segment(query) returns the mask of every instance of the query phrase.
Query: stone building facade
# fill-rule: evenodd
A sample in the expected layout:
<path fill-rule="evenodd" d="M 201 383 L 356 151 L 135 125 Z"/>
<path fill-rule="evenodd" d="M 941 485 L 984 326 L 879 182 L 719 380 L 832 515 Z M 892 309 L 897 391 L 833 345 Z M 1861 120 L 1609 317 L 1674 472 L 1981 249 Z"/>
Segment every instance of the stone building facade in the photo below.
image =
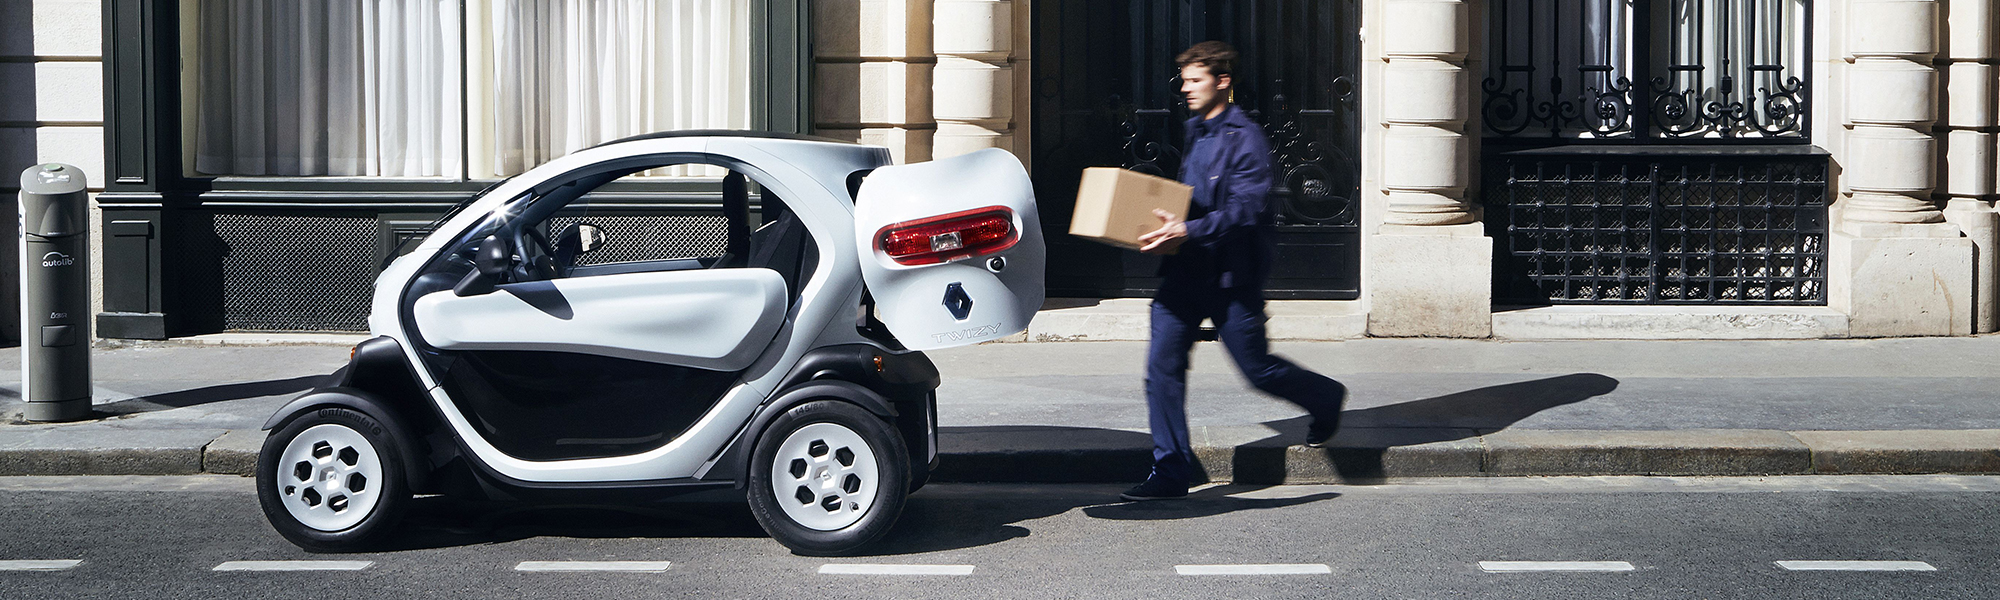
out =
<path fill-rule="evenodd" d="M 1482 123 L 1494 91 L 1489 89 L 1503 0 L 1358 0 L 1359 27 L 1342 33 L 1360 38 L 1360 294 L 1356 299 L 1276 303 L 1273 330 L 1292 337 L 1392 336 L 1481 337 L 1795 338 L 1965 335 L 1994 331 L 1996 71 L 1995 8 L 1984 0 L 1815 0 L 1797 3 L 1798 20 L 1776 24 L 1803 43 L 1810 79 L 1802 81 L 1811 117 L 1796 135 L 1811 145 L 1790 153 L 1826 156 L 1829 199 L 1814 220 L 1817 259 L 1815 296 L 1787 303 L 1635 301 L 1567 302 L 1525 307 L 1495 296 L 1495 252 L 1507 252 L 1488 217 L 1496 206 L 1480 179 L 1489 155 L 1514 149 L 1495 143 Z M 814 26 L 829 43 L 816 47 L 816 123 L 820 132 L 892 146 L 905 161 L 946 156 L 989 145 L 1012 149 L 1028 162 L 1037 159 L 1027 136 L 1051 134 L 1023 124 L 1040 109 L 1035 61 L 1094 59 L 1036 54 L 1036 10 L 1054 10 L 1052 0 L 850 1 L 820 3 Z M 1044 330 L 1050 337 L 1117 338 L 1143 332 L 1133 321 L 1139 311 L 1083 302 L 1044 313 L 1060 323 Z M 1747 144 L 1708 155 L 1724 164 L 1768 154 L 1768 147 Z M 1715 10 L 1732 9 L 1729 2 L 1673 2 Z M 1668 156 L 1681 149 L 1651 145 L 1634 151 Z M 835 37 L 844 31 L 861 31 L 859 41 Z M 968 55 L 980 59 L 974 71 L 961 66 Z M 1550 2 L 1570 11 L 1588 2 Z M 1189 10 L 1212 10 L 1229 3 L 1209 2 Z"/>
<path fill-rule="evenodd" d="M 2000 227 L 1994 172 L 2000 169 L 2000 37 L 1992 0 L 1216 0 L 1160 3 L 1035 0 L 756 0 L 759 38 L 759 125 L 889 147 L 898 161 L 919 162 L 995 146 L 1015 152 L 1037 178 L 1048 229 L 1064 228 L 1074 168 L 1098 163 L 1171 174 L 1178 112 L 1149 98 L 1171 95 L 1170 48 L 1211 36 L 1236 43 L 1259 66 L 1243 99 L 1281 143 L 1289 274 L 1272 298 L 1275 337 L 1794 338 L 1967 335 L 1995 331 Z M 187 335 L 232 327 L 226 318 L 170 327 L 168 314 L 230 295 L 200 286 L 239 285 L 227 272 L 199 283 L 174 283 L 176 227 L 214 226 L 199 208 L 370 220 L 380 232 L 434 213 L 483 186 L 476 176 L 434 184 L 206 179 L 182 187 L 178 174 L 180 131 L 137 122 L 171 120 L 182 108 L 138 103 L 176 90 L 160 23 L 193 0 L 35 0 L 0 8 L 0 77 L 37 101 L 0 103 L 0 153 L 11 173 L 38 161 L 69 161 L 90 170 L 105 207 L 99 233 L 109 251 L 101 334 L 127 338 Z M 1086 244 L 1051 242 L 1053 301 L 1029 335 L 1057 339 L 1141 338 L 1150 262 Z M 1543 9 L 1564 17 L 1526 28 L 1517 23 Z M 376 202 L 324 203 L 342 193 Z"/>

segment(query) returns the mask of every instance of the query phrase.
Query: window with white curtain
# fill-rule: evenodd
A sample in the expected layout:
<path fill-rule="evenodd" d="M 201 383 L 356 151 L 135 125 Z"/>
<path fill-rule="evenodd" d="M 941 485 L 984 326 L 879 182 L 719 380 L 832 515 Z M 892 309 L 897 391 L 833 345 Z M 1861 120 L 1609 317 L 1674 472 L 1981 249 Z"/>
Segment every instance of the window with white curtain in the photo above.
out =
<path fill-rule="evenodd" d="M 458 176 L 462 171 L 459 13 L 456 0 L 191 0 L 197 15 L 191 34 L 195 89 L 188 91 L 196 108 L 192 130 L 195 172 L 202 174 L 297 176 Z"/>
<path fill-rule="evenodd" d="M 196 17 L 185 30 L 186 99 L 192 106 L 186 128 L 194 175 L 492 178 L 512 175 L 567 153 L 630 135 L 676 129 L 745 129 L 751 126 L 753 0 L 184 0 L 184 14 Z M 721 169 L 684 165 L 652 175 L 718 177 Z"/>
<path fill-rule="evenodd" d="M 483 88 L 484 110 L 475 112 L 475 127 L 482 129 L 474 155 L 475 177 L 511 175 L 561 155 L 618 138 L 656 131 L 686 129 L 744 129 L 750 126 L 750 0 L 493 0 L 490 13 L 479 22 L 488 29 L 477 33 L 486 47 L 489 78 Z M 722 176 L 720 168 L 685 166 L 668 168 L 664 174 Z"/>

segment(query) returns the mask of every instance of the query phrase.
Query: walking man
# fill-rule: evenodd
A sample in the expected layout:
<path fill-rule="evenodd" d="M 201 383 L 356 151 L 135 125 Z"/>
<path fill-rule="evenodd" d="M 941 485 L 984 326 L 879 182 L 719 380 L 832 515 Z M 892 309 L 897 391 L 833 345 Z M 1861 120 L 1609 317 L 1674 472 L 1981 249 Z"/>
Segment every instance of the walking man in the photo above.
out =
<path fill-rule="evenodd" d="M 1151 335 L 1145 384 L 1155 463 L 1146 481 L 1120 495 L 1126 500 L 1139 501 L 1184 497 L 1199 476 L 1189 439 L 1185 407 L 1186 376 L 1190 352 L 1205 318 L 1214 321 L 1220 340 L 1248 380 L 1259 389 L 1303 407 L 1312 417 L 1305 441 L 1308 446 L 1323 447 L 1335 433 L 1346 391 L 1340 383 L 1269 354 L 1262 288 L 1275 250 L 1271 241 L 1272 214 L 1266 195 L 1275 181 L 1269 143 L 1260 126 L 1230 100 L 1236 51 L 1223 41 L 1205 41 L 1178 55 L 1184 97 L 1194 117 L 1186 121 L 1187 143 L 1179 181 L 1193 187 L 1188 216 L 1155 211 L 1164 226 L 1141 237 L 1142 252 L 1165 255 L 1161 268 L 1162 281 L 1151 305 Z"/>

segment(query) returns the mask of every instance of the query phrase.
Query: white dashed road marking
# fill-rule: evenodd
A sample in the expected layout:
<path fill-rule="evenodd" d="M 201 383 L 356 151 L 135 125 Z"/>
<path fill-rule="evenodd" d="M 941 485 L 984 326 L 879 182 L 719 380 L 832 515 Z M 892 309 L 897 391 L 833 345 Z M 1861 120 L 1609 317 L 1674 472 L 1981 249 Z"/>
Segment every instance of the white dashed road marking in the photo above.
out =
<path fill-rule="evenodd" d="M 57 571 L 70 569 L 81 564 L 82 560 L 0 560 L 0 571 Z"/>
<path fill-rule="evenodd" d="M 971 565 L 919 565 L 897 564 L 826 564 L 819 567 L 818 574 L 856 575 L 969 575 L 973 573 L 975 566 Z"/>
<path fill-rule="evenodd" d="M 1302 575 L 1331 574 L 1330 566 L 1323 564 L 1244 564 L 1240 565 L 1179 565 L 1175 567 L 1177 574 L 1185 576 L 1226 575 Z"/>
<path fill-rule="evenodd" d="M 523 561 L 514 568 L 518 571 L 537 572 L 663 572 L 669 569 L 670 562 L 666 561 Z"/>
<path fill-rule="evenodd" d="M 372 565 L 372 561 L 323 561 L 299 560 L 297 561 L 229 561 L 216 566 L 212 571 L 351 571 L 365 569 Z"/>
<path fill-rule="evenodd" d="M 1798 571 L 1937 571 L 1935 567 L 1925 562 L 1917 561 L 1776 561 L 1777 565 L 1787 570 Z"/>
<path fill-rule="evenodd" d="M 1634 571 L 1635 567 L 1631 563 L 1623 561 L 1481 561 L 1478 566 L 1486 572 L 1615 572 Z"/>

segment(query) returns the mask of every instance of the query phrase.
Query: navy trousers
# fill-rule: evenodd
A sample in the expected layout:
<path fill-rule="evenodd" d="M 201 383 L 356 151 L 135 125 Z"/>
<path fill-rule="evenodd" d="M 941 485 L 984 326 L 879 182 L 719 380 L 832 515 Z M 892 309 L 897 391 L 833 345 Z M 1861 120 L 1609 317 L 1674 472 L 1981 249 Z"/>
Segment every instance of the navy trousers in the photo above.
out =
<path fill-rule="evenodd" d="M 1171 285 L 1171 278 L 1151 303 L 1151 338 L 1147 363 L 1146 392 L 1154 450 L 1153 476 L 1182 483 L 1197 483 L 1201 474 L 1196 472 L 1186 416 L 1186 377 L 1192 346 L 1200 338 L 1200 325 L 1204 318 L 1214 321 L 1219 339 L 1249 382 L 1260 390 L 1298 405 L 1317 418 L 1338 420 L 1345 389 L 1338 382 L 1269 354 L 1265 328 L 1264 300 L 1260 289 Z"/>

